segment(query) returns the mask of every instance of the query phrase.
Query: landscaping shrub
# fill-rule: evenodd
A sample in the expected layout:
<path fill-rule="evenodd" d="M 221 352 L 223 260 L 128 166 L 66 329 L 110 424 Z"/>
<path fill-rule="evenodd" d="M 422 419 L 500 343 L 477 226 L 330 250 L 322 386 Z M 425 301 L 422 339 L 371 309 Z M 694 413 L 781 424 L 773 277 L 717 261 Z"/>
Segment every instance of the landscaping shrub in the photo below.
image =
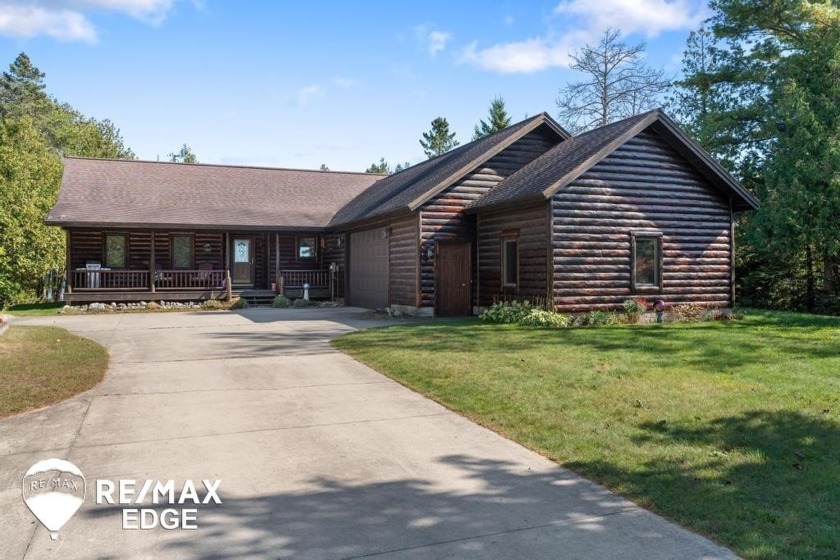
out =
<path fill-rule="evenodd" d="M 706 315 L 707 309 L 702 306 L 694 304 L 680 304 L 670 308 L 671 318 L 673 322 L 695 322 L 703 320 Z"/>
<path fill-rule="evenodd" d="M 309 300 L 303 298 L 299 298 L 293 301 L 293 308 L 305 308 L 315 306 L 318 304 Z"/>
<path fill-rule="evenodd" d="M 621 319 L 620 315 L 614 312 L 606 311 L 592 311 L 585 314 L 581 314 L 575 317 L 571 326 L 579 327 L 611 325 L 621 323 Z"/>
<path fill-rule="evenodd" d="M 637 298 L 633 299 L 624 300 L 623 307 L 624 313 L 627 323 L 638 323 L 642 315 L 647 309 L 647 302 L 642 298 Z"/>
<path fill-rule="evenodd" d="M 224 309 L 224 305 L 219 300 L 213 299 L 209 299 L 201 303 L 201 308 L 204 310 L 219 310 Z"/>
<path fill-rule="evenodd" d="M 288 308 L 292 306 L 292 302 L 289 298 L 282 294 L 278 294 L 274 299 L 272 303 L 272 307 L 277 308 Z"/>
<path fill-rule="evenodd" d="M 492 322 L 503 323 L 518 323 L 527 316 L 534 308 L 529 301 L 507 301 L 497 303 L 482 313 L 479 317 L 479 319 Z"/>
<path fill-rule="evenodd" d="M 229 307 L 231 309 L 246 309 L 250 307 L 249 303 L 243 298 L 235 298 Z"/>
<path fill-rule="evenodd" d="M 562 328 L 569 326 L 569 316 L 540 309 L 532 309 L 529 313 L 518 322 L 519 325 L 533 327 Z"/>

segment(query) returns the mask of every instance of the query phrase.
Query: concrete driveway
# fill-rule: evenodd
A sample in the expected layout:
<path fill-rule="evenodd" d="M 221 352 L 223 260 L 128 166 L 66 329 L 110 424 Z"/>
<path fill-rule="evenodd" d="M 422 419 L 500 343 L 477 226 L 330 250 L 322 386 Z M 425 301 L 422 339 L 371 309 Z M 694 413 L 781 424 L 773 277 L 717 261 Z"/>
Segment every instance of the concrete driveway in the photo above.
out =
<path fill-rule="evenodd" d="M 301 557 L 314 558 L 731 558 L 732 553 L 640 508 L 424 398 L 332 349 L 327 340 L 340 334 L 380 323 L 357 310 L 286 310 L 256 309 L 233 313 L 126 314 L 18 319 L 17 324 L 55 324 L 104 344 L 112 355 L 110 373 L 96 389 L 53 407 L 0 421 L 0 555 L 10 558 L 167 558 Z M 184 480 L 220 479 L 219 495 L 223 503 L 198 506 L 196 530 L 122 530 L 122 506 L 95 504 L 94 488 L 96 479 L 121 480 Z M 84 507 L 62 528 L 63 539 L 52 541 L 21 500 L 21 478 L 32 463 L 53 457 L 69 460 L 85 473 L 88 490 Z"/>

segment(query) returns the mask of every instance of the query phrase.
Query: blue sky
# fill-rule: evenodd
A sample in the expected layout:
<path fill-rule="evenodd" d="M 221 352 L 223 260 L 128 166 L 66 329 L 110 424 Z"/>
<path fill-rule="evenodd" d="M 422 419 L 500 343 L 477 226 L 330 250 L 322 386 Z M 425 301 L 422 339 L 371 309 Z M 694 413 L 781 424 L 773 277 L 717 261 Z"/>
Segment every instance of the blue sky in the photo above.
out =
<path fill-rule="evenodd" d="M 693 0 L 577 0 L 529 1 L 321 2 L 202 0 L 0 0 L 0 63 L 4 68 L 23 50 L 45 74 L 49 92 L 88 115 L 112 120 L 120 127 L 126 142 L 141 159 L 163 158 L 187 142 L 201 162 L 315 168 L 324 162 L 333 170 L 362 170 L 382 156 L 392 163 L 425 160 L 418 140 L 435 116 L 445 116 L 461 141 L 467 142 L 494 95 L 501 95 L 515 121 L 542 111 L 555 115 L 558 89 L 578 77 L 567 69 L 568 53 L 587 43 L 595 43 L 603 30 L 610 26 L 622 29 L 628 42 L 647 41 L 649 63 L 677 72 L 686 37 L 708 14 L 705 2 Z"/>

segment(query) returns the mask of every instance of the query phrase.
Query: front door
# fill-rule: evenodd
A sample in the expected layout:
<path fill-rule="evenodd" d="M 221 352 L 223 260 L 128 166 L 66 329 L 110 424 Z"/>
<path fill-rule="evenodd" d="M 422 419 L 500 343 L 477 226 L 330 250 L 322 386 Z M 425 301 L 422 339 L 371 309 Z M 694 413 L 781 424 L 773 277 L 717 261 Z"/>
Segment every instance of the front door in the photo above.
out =
<path fill-rule="evenodd" d="M 465 316 L 471 314 L 471 252 L 469 243 L 439 243 L 438 248 L 438 254 L 436 264 L 437 290 L 436 296 L 437 308 L 437 316 Z"/>
<path fill-rule="evenodd" d="M 232 284 L 241 285 L 253 285 L 254 264 L 253 253 L 253 239 L 249 236 L 232 237 L 232 253 L 231 276 Z"/>

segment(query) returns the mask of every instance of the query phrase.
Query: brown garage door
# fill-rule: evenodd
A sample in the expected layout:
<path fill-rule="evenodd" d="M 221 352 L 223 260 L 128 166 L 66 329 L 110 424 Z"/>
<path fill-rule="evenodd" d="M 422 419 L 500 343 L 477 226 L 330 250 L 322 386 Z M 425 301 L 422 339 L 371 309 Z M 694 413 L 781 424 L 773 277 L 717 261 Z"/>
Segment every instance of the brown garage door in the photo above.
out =
<path fill-rule="evenodd" d="M 350 305 L 373 309 L 387 307 L 389 282 L 388 269 L 389 247 L 388 238 L 384 236 L 382 229 L 375 229 L 350 234 L 349 283 L 349 297 Z"/>

